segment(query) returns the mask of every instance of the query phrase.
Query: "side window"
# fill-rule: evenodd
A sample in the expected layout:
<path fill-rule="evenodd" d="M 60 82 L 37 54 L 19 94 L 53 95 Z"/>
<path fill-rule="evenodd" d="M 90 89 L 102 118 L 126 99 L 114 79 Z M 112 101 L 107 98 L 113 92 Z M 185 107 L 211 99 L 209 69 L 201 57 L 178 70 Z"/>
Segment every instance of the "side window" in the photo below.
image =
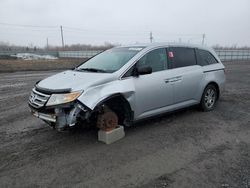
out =
<path fill-rule="evenodd" d="M 173 47 L 171 48 L 170 48 L 168 53 L 172 54 L 170 56 L 169 54 L 169 59 L 171 59 L 171 66 L 172 68 L 176 68 L 188 66 L 196 65 L 196 61 L 195 50 L 192 48 L 177 47 Z"/>
<path fill-rule="evenodd" d="M 199 57 L 199 61 L 198 63 L 203 66 L 206 65 L 218 63 L 218 62 L 215 58 L 210 52 L 205 50 L 197 49 L 197 50 Z"/>
<path fill-rule="evenodd" d="M 167 64 L 167 60 L 166 49 L 164 48 L 160 48 L 162 49 L 158 49 L 151 51 L 142 57 L 137 63 L 137 67 L 150 66 L 152 68 L 152 72 L 155 72 L 160 71 L 165 69 Z"/>
<path fill-rule="evenodd" d="M 133 75 L 134 67 L 134 66 L 130 68 L 123 76 L 123 78 L 129 77 Z"/>

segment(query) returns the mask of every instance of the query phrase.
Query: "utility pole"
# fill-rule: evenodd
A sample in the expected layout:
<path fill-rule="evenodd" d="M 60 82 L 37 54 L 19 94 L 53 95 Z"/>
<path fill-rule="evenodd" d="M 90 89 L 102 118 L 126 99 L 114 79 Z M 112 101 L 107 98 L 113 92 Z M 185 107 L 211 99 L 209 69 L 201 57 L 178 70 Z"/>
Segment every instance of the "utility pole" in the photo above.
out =
<path fill-rule="evenodd" d="M 153 35 L 151 31 L 150 33 L 150 41 L 152 44 L 153 40 Z"/>
<path fill-rule="evenodd" d="M 203 34 L 202 37 L 202 45 L 204 45 L 205 41 L 205 34 Z"/>
<path fill-rule="evenodd" d="M 47 50 L 49 47 L 49 45 L 48 36 L 46 40 L 47 44 L 46 42 L 47 46 Z"/>
<path fill-rule="evenodd" d="M 62 45 L 63 49 L 64 47 L 64 41 L 63 34 L 63 30 L 62 26 L 60 26 L 61 32 Z"/>

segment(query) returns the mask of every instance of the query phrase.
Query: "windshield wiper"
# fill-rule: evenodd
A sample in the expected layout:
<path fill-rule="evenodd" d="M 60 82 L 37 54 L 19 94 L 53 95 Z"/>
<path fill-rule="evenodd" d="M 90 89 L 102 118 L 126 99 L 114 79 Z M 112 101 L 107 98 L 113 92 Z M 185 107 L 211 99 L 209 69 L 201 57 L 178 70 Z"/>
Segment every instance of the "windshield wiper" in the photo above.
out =
<path fill-rule="evenodd" d="M 75 70 L 82 71 L 95 72 L 99 72 L 106 73 L 106 71 L 101 69 L 91 68 L 78 68 Z"/>

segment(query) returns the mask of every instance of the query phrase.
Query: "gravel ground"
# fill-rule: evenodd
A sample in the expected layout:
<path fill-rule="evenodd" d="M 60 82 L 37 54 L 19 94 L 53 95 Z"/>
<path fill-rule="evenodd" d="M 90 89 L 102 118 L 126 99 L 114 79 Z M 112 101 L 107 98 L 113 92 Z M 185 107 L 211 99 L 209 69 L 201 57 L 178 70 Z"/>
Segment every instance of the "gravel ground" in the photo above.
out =
<path fill-rule="evenodd" d="M 126 137 L 118 142 L 108 145 L 98 142 L 96 129 L 78 129 L 70 132 L 58 133 L 48 127 L 40 120 L 30 115 L 27 103 L 29 92 L 36 81 L 55 73 L 51 71 L 43 72 L 32 72 L 0 73 L 0 187 L 113 187 L 186 187 L 199 188 L 203 187 L 244 188 L 250 187 L 250 79 L 250 62 L 240 62 L 236 63 L 225 63 L 227 79 L 226 90 L 222 95 L 215 110 L 211 112 L 201 112 L 193 107 L 177 112 L 141 122 L 132 127 L 126 129 Z"/>
<path fill-rule="evenodd" d="M 53 70 L 57 70 L 62 69 L 60 70 L 70 69 L 80 64 L 82 62 L 87 60 L 85 59 L 66 59 L 46 60 L 24 60 L 20 59 L 12 60 L 0 59 L 0 73 L 10 72 L 23 71 L 42 71 Z"/>

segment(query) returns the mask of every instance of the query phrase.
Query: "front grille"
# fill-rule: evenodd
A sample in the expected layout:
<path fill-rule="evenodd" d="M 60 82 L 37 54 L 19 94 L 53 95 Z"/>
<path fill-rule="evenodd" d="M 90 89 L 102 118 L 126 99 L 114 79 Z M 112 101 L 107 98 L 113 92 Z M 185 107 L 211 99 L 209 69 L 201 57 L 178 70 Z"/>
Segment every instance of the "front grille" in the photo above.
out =
<path fill-rule="evenodd" d="M 39 92 L 34 88 L 33 87 L 31 94 L 29 98 L 29 101 L 30 105 L 31 105 L 36 108 L 40 108 L 43 107 L 48 100 L 50 96 L 50 95 Z"/>

